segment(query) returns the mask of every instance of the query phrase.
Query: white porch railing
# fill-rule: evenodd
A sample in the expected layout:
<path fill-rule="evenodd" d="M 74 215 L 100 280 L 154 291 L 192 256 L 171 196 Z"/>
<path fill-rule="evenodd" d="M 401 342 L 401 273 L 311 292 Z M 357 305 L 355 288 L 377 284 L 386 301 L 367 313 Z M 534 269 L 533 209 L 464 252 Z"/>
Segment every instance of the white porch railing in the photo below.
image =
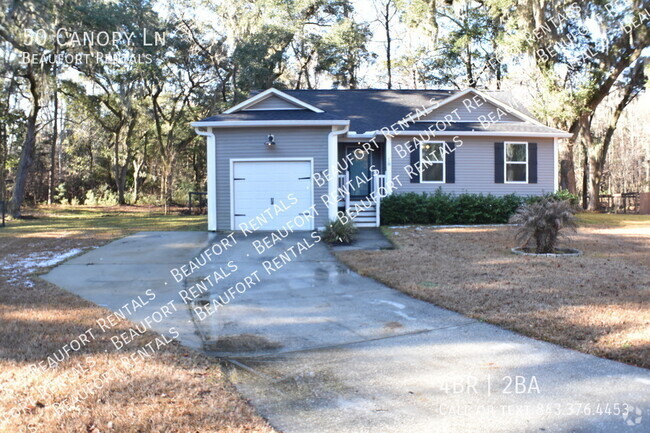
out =
<path fill-rule="evenodd" d="M 348 212 L 350 205 L 349 182 L 349 172 L 347 171 L 343 174 L 338 174 L 338 183 L 339 201 L 344 201 L 344 207 L 346 212 Z"/>
<path fill-rule="evenodd" d="M 371 189 L 372 195 L 370 196 L 374 199 L 375 207 L 376 226 L 380 227 L 380 206 L 381 198 L 389 194 L 386 183 L 386 175 L 376 172 L 372 174 Z M 343 174 L 338 174 L 338 192 L 339 194 L 338 201 L 344 201 L 344 207 L 346 212 L 349 212 L 350 208 L 350 181 L 349 172 L 347 171 Z"/>
<path fill-rule="evenodd" d="M 373 176 L 373 189 L 376 207 L 376 226 L 379 227 L 380 225 L 380 203 L 382 196 L 387 195 L 386 180 L 386 175 L 376 174 L 376 172 Z"/>

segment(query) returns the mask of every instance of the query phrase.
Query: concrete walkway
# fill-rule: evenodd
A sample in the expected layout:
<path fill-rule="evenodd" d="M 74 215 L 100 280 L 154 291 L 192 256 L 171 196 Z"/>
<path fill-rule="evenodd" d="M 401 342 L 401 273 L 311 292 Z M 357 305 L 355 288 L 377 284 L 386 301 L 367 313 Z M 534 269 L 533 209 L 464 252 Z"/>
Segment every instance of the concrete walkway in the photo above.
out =
<path fill-rule="evenodd" d="M 587 433 L 650 432 L 650 371 L 575 352 L 519 335 L 422 302 L 356 274 L 337 262 L 326 247 L 306 234 L 290 236 L 265 249 L 263 233 L 243 238 L 209 239 L 202 233 L 148 233 L 128 237 L 69 261 L 51 271 L 45 279 L 114 311 L 149 287 L 157 292 L 156 300 L 130 317 L 138 322 L 172 299 L 180 308 L 153 327 L 164 334 L 172 325 L 180 330 L 182 343 L 232 361 L 231 380 L 275 427 L 287 433 L 298 432 L 426 432 L 491 433 L 564 432 Z M 221 254 L 177 284 L 169 270 L 185 264 L 212 243 L 221 241 Z M 209 281 L 219 281 L 210 289 Z"/>

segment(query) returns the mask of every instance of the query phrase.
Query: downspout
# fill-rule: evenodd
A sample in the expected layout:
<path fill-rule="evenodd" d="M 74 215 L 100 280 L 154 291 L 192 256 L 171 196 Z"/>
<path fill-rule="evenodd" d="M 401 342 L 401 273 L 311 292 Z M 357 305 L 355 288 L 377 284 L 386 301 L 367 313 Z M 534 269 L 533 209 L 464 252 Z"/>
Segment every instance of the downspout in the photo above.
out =
<path fill-rule="evenodd" d="M 349 128 L 349 122 L 346 126 L 338 128 L 335 126 L 332 127 L 332 131 L 328 134 L 328 199 L 328 220 L 333 221 L 337 218 L 338 202 L 338 196 L 337 192 L 338 186 L 338 137 L 348 132 Z"/>
<path fill-rule="evenodd" d="M 553 176 L 554 182 L 554 192 L 557 192 L 559 189 L 559 165 L 558 158 L 559 160 L 558 151 L 558 144 L 559 140 L 558 137 L 554 137 L 553 140 L 553 146 L 554 158 L 553 162 L 554 178 Z"/>
<path fill-rule="evenodd" d="M 208 205 L 208 231 L 217 231 L 217 210 L 216 177 L 216 145 L 215 136 L 212 128 L 208 127 L 205 131 L 199 127 L 195 127 L 195 131 L 198 135 L 207 137 L 207 183 Z"/>

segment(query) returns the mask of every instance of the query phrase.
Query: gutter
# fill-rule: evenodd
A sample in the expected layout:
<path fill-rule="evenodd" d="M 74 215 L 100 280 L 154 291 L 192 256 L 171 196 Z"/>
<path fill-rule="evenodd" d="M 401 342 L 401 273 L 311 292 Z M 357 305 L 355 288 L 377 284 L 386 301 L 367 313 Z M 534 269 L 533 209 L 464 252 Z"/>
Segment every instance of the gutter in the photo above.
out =
<path fill-rule="evenodd" d="M 207 150 L 206 154 L 207 166 L 207 182 L 208 204 L 208 231 L 217 231 L 216 179 L 216 145 L 215 136 L 211 128 L 209 127 L 205 130 L 195 126 L 195 132 L 199 135 L 207 138 Z"/>
<path fill-rule="evenodd" d="M 533 138 L 538 137 L 546 137 L 569 138 L 574 135 L 563 131 L 553 132 L 508 132 L 502 131 L 498 132 L 480 131 L 442 131 L 428 130 L 418 131 L 412 130 L 414 131 L 397 131 L 389 134 L 395 136 L 404 136 L 431 135 L 432 137 L 441 136 L 487 136 L 520 137 L 529 137 Z"/>
<path fill-rule="evenodd" d="M 285 126 L 289 127 L 294 126 L 345 126 L 349 128 L 349 120 L 269 120 L 265 121 L 204 121 L 192 122 L 190 125 L 195 128 L 204 127 L 220 128 L 235 127 L 252 127 Z"/>
<path fill-rule="evenodd" d="M 331 132 L 328 135 L 328 199 L 328 218 L 330 222 L 337 218 L 338 188 L 338 137 L 349 132 L 349 121 L 342 128 L 336 129 L 333 127 Z"/>

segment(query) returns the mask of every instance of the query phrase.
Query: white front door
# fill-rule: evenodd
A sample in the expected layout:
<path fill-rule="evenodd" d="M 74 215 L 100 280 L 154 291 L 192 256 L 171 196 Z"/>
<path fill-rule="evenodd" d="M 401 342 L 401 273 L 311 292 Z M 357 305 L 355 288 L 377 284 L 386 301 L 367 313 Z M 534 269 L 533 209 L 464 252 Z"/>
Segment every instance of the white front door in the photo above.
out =
<path fill-rule="evenodd" d="M 311 161 L 268 161 L 234 161 L 232 173 L 233 179 L 233 212 L 234 230 L 239 230 L 244 227 L 262 230 L 277 230 L 292 220 L 310 216 L 313 220 L 310 210 L 312 198 Z M 311 222 L 301 227 L 305 230 L 311 230 Z"/>

